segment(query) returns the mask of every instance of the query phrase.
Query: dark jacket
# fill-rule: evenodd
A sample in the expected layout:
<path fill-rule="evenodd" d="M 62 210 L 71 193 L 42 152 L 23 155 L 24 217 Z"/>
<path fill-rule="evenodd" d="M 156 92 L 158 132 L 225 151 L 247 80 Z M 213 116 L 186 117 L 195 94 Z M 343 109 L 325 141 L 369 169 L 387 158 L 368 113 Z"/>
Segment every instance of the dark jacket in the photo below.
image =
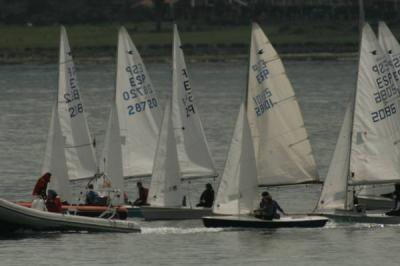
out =
<path fill-rule="evenodd" d="M 214 190 L 212 189 L 206 189 L 201 195 L 200 200 L 200 204 L 199 202 L 198 206 L 207 207 L 212 207 L 214 200 Z"/>

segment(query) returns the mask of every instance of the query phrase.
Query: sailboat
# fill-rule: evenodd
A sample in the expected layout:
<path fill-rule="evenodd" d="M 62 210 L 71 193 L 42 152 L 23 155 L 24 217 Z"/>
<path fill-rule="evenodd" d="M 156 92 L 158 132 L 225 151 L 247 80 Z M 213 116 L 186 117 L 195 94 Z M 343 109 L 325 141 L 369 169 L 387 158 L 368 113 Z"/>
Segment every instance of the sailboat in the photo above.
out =
<path fill-rule="evenodd" d="M 257 207 L 258 191 L 258 185 L 280 185 L 310 183 L 318 181 L 315 165 L 304 124 L 294 92 L 286 75 L 281 60 L 260 27 L 253 22 L 248 75 L 248 83 L 238 117 L 227 160 L 214 205 L 213 212 L 219 216 L 203 217 L 204 225 L 208 227 L 245 227 L 266 228 L 289 227 L 319 227 L 325 225 L 328 219 L 318 216 L 285 216 L 279 219 L 267 220 L 257 218 L 251 215 Z"/>
<path fill-rule="evenodd" d="M 398 163 L 400 158 L 400 127 L 398 93 L 397 85 L 392 77 L 393 67 L 390 59 L 380 45 L 374 33 L 369 25 L 365 24 L 362 30 L 358 75 L 356 90 L 352 101 L 348 105 L 338 140 L 318 204 L 315 212 L 339 221 L 345 221 L 390 224 L 400 222 L 400 217 L 394 217 L 388 216 L 381 212 L 365 212 L 362 207 L 354 204 L 353 198 L 354 186 L 393 183 L 400 181 L 400 167 Z"/>
<path fill-rule="evenodd" d="M 365 205 L 367 209 L 391 209 L 394 205 L 394 201 L 390 196 L 394 189 L 393 184 L 387 184 L 385 185 L 363 186 L 357 194 L 358 204 Z M 384 50 L 391 59 L 394 70 L 393 77 L 399 74 L 395 74 L 400 72 L 400 63 L 399 59 L 400 51 L 400 45 L 397 40 L 388 27 L 383 21 L 379 22 L 378 31 L 379 34 L 378 39 L 382 49 Z M 400 85 L 398 81 L 396 85 Z"/>
<path fill-rule="evenodd" d="M 69 212 L 84 216 L 97 216 L 104 215 L 108 208 L 104 206 L 98 206 L 76 205 L 76 201 L 72 196 L 70 180 L 78 180 L 92 178 L 97 174 L 97 166 L 93 144 L 87 123 L 83 103 L 80 94 L 74 63 L 65 28 L 62 25 L 60 35 L 59 74 L 57 101 L 53 108 L 42 172 L 48 172 L 52 173 L 52 179 L 48 186 L 56 191 L 64 203 L 62 209 Z M 127 212 L 126 208 L 117 208 L 111 216 L 122 218 L 126 218 Z M 31 207 L 31 202 L 18 202 L 18 204 L 27 207 Z"/>
<path fill-rule="evenodd" d="M 217 176 L 217 172 L 212 159 L 201 122 L 198 110 L 196 106 L 185 62 L 177 27 L 178 26 L 174 25 L 173 56 L 173 76 L 172 95 L 171 102 L 165 111 L 156 154 L 149 194 L 149 202 L 151 206 L 143 206 L 141 209 L 143 216 L 146 220 L 175 219 L 198 219 L 211 213 L 211 208 L 192 208 L 189 206 L 182 206 L 182 201 L 184 194 L 182 190 L 182 180 L 187 181 L 195 178 L 212 177 Z"/>
<path fill-rule="evenodd" d="M 124 27 L 120 27 L 118 37 L 117 66 L 115 99 L 120 131 L 123 168 L 123 174 L 124 178 L 151 176 L 161 120 L 162 116 L 158 97 L 140 55 Z"/>
<path fill-rule="evenodd" d="M 153 87 L 152 83 L 138 51 L 132 41 L 126 29 L 121 27 L 118 34 L 118 42 L 116 70 L 116 78 L 115 91 L 110 114 L 106 133 L 104 149 L 99 164 L 100 171 L 102 173 L 96 181 L 101 190 L 114 194 L 112 205 L 119 206 L 123 205 L 128 211 L 128 216 L 137 217 L 141 217 L 140 208 L 128 205 L 124 205 L 124 194 L 126 191 L 124 185 L 124 178 L 139 178 L 151 176 L 156 147 L 159 131 L 159 126 L 161 122 L 161 115 L 158 97 Z"/>

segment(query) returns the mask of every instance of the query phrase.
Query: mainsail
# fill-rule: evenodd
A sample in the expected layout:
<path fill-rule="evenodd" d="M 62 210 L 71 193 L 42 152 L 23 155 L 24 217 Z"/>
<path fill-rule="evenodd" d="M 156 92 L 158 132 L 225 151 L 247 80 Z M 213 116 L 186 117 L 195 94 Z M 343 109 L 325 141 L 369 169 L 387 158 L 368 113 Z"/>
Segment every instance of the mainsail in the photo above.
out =
<path fill-rule="evenodd" d="M 167 104 L 165 111 L 157 147 L 149 194 L 149 202 L 151 206 L 168 207 L 178 207 L 182 206 L 183 194 L 181 188 L 181 181 L 177 155 L 176 142 L 171 117 L 171 111 L 170 104 Z"/>
<path fill-rule="evenodd" d="M 75 67 L 73 62 L 72 55 L 65 28 L 61 27 L 59 66 L 58 102 L 58 113 L 62 134 L 65 139 L 65 153 L 69 179 L 72 180 L 83 178 L 93 177 L 97 170 L 94 148 L 87 123 L 84 108 L 79 89 L 77 80 Z"/>
<path fill-rule="evenodd" d="M 119 31 L 117 68 L 116 91 L 116 101 L 120 130 L 120 134 L 122 138 L 123 177 L 142 176 L 148 176 L 152 174 L 153 163 L 159 131 L 159 126 L 161 121 L 160 104 L 148 74 L 141 58 L 136 48 L 132 42 L 125 28 L 121 27 Z"/>
<path fill-rule="evenodd" d="M 177 142 L 177 146 L 180 170 L 183 178 L 206 176 L 216 176 L 217 174 L 208 146 L 199 114 L 199 111 L 195 104 L 195 100 L 191 86 L 178 31 L 176 25 L 174 25 L 173 54 L 173 70 L 172 113 L 172 118 Z"/>
<path fill-rule="evenodd" d="M 392 76 L 395 80 L 397 87 L 398 87 L 400 80 L 395 77 L 399 77 L 400 69 L 400 46 L 397 40 L 392 33 L 385 23 L 381 21 L 379 22 L 378 31 L 379 35 L 378 37 L 379 43 L 381 47 L 387 54 L 390 58 L 394 72 Z M 390 193 L 393 191 L 393 184 L 385 184 L 387 185 L 367 186 L 362 186 L 360 190 L 357 195 L 360 196 L 380 195 Z"/>
<path fill-rule="evenodd" d="M 242 103 L 235 127 L 227 160 L 224 171 L 222 175 L 216 199 L 213 208 L 213 212 L 219 214 L 230 214 L 232 215 L 247 214 L 254 210 L 255 208 L 257 197 L 257 173 L 253 143 L 247 117 L 245 105 L 246 104 Z"/>
<path fill-rule="evenodd" d="M 353 184 L 385 183 L 399 181 L 400 179 L 400 113 L 398 100 L 399 94 L 393 73 L 394 70 L 390 58 L 381 48 L 370 26 L 367 23 L 363 28 L 361 44 L 359 67 L 355 102 L 352 135 L 350 170 L 351 180 Z"/>
<path fill-rule="evenodd" d="M 64 138 L 62 135 L 59 120 L 57 109 L 57 104 L 55 104 L 52 113 L 47 142 L 43 165 L 42 168 L 42 173 L 50 172 L 52 175 L 51 181 L 48 187 L 56 190 L 62 201 L 67 201 L 72 204 L 72 197 L 71 190 L 68 177 L 68 172 L 66 162 L 64 147 Z"/>
<path fill-rule="evenodd" d="M 357 85 L 354 102 L 354 107 L 348 107 L 333 157 L 318 205 L 317 209 L 351 209 L 352 201 L 352 193 L 348 193 L 347 185 L 360 185 L 398 182 L 400 171 L 399 160 L 400 152 L 398 143 L 400 138 L 398 110 L 398 92 L 392 74 L 393 69 L 389 58 L 381 48 L 370 26 L 365 24 L 362 31 Z"/>
<path fill-rule="evenodd" d="M 291 84 L 286 74 L 281 60 L 266 36 L 257 24 L 253 22 L 252 31 L 248 80 L 248 103 L 247 112 L 254 143 L 257 165 L 258 181 L 260 185 L 273 185 L 294 184 L 312 182 L 319 180 L 311 147 L 299 106 Z"/>
<path fill-rule="evenodd" d="M 121 194 L 125 191 L 124 187 L 124 183 L 122 165 L 122 160 L 121 141 L 118 118 L 118 114 L 116 108 L 114 100 L 113 102 L 108 123 L 107 131 L 106 132 L 105 143 L 103 152 L 102 157 L 99 163 L 101 172 L 104 174 L 105 182 L 106 185 L 108 180 L 110 183 L 108 188 L 118 190 L 122 193 Z M 119 197 L 119 199 L 113 199 L 113 204 L 121 204 L 124 197 Z"/>

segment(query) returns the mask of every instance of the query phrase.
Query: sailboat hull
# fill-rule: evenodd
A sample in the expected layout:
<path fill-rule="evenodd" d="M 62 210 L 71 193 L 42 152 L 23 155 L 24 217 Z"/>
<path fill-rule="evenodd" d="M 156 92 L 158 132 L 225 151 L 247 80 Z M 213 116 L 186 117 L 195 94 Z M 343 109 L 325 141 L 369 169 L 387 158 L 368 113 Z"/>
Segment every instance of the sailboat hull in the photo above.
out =
<path fill-rule="evenodd" d="M 143 215 L 140 207 L 138 206 L 123 206 L 126 207 L 126 208 L 128 212 L 127 214 L 129 218 L 143 218 Z"/>
<path fill-rule="evenodd" d="M 160 207 L 144 206 L 140 208 L 144 219 L 148 221 L 155 220 L 177 220 L 196 219 L 200 219 L 204 216 L 211 215 L 213 210 L 210 208 L 183 208 L 175 207 L 177 208 L 169 207 Z"/>
<path fill-rule="evenodd" d="M 254 217 L 248 216 L 213 216 L 209 217 L 203 217 L 203 222 L 206 227 L 211 227 L 250 228 L 284 228 L 299 227 L 306 228 L 323 227 L 327 223 L 328 219 L 324 217 L 318 216 L 285 216 L 280 219 L 268 220 L 259 219 Z"/>
<path fill-rule="evenodd" d="M 316 213 L 312 215 L 319 215 L 324 216 L 336 222 L 355 223 L 363 223 L 386 224 L 400 224 L 400 216 L 389 216 L 382 212 L 377 213 L 377 212 L 372 213 L 368 212 L 364 213 L 358 213 L 351 211 L 337 211 L 329 213 Z"/>
<path fill-rule="evenodd" d="M 59 213 L 54 213 L 42 211 L 21 206 L 3 199 L 0 199 L 0 225 L 5 226 L 0 229 L 0 233 L 10 233 L 10 231 L 26 229 L 36 231 L 79 231 L 102 232 L 123 232 L 127 233 L 134 232 L 140 232 L 139 226 L 133 222 L 108 219 L 86 217 L 73 215 L 67 215 Z"/>
<path fill-rule="evenodd" d="M 367 196 L 357 196 L 358 202 L 358 204 L 366 207 L 366 210 L 390 210 L 394 205 L 394 201 L 393 199 L 377 196 L 369 196 L 365 195 Z"/>

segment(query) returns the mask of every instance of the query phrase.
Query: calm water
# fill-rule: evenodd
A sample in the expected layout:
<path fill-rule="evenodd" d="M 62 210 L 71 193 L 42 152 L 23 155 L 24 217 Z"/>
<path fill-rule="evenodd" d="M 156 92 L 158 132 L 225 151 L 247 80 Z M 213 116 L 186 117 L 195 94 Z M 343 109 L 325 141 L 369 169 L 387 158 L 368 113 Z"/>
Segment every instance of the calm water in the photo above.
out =
<path fill-rule="evenodd" d="M 238 231 L 214 229 L 205 229 L 199 221 L 167 222 L 139 222 L 143 228 L 143 234 L 33 233 L 21 233 L 13 238 L 0 240 L 0 265 L 184 265 L 398 265 L 397 251 L 400 247 L 398 239 L 400 228 L 396 226 L 358 225 L 340 225 L 332 223 L 321 229 L 283 229 L 267 231 Z M 39 174 L 44 153 L 52 104 L 56 100 L 57 65 L 17 65 L 13 66 L 0 66 L 0 111 L 1 115 L 0 132 L 0 197 L 12 200 L 29 200 L 33 185 Z M 288 74 L 295 88 L 310 137 L 321 177 L 325 177 L 344 113 L 344 109 L 355 85 L 356 61 L 332 62 L 302 62 L 288 61 L 286 65 Z M 236 117 L 243 88 L 246 83 L 246 64 L 241 62 L 232 63 L 194 64 L 189 65 L 193 88 L 213 156 L 220 172 L 222 172 Z M 98 143 L 98 155 L 101 152 L 114 81 L 114 65 L 109 65 L 77 66 L 82 96 L 88 113 L 89 126 Z M 270 189 L 273 195 L 287 212 L 313 210 L 321 190 L 319 186 L 297 186 L 288 188 Z M 164 102 L 170 93 L 171 71 L 168 64 L 147 65 L 154 84 Z M 191 198 L 194 203 L 203 188 L 203 182 L 190 184 Z M 137 197 L 133 182 L 127 182 L 131 199 Z"/>

